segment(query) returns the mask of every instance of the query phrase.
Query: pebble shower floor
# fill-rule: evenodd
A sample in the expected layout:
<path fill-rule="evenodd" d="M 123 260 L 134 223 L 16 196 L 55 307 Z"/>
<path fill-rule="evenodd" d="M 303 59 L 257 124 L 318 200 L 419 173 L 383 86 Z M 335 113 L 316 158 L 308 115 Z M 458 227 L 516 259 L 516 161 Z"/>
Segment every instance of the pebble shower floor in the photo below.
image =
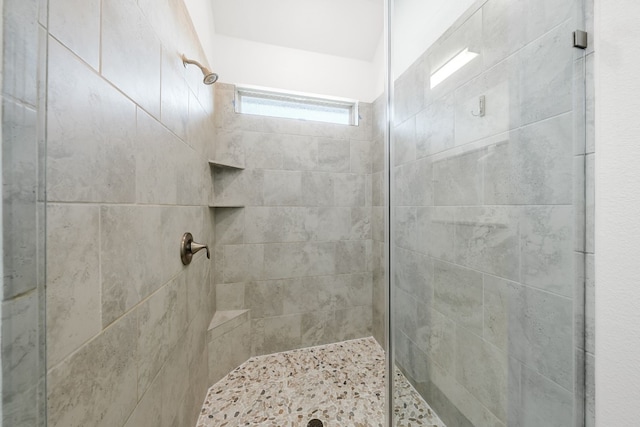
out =
<path fill-rule="evenodd" d="M 222 427 L 251 426 L 280 427 L 305 427 L 311 419 L 320 419 L 326 427 L 376 427 L 384 425 L 385 358 L 383 350 L 372 337 L 251 358 L 209 389 L 196 427 Z M 400 372 L 394 372 L 395 390 L 394 408 L 396 426 L 446 427 Z"/>

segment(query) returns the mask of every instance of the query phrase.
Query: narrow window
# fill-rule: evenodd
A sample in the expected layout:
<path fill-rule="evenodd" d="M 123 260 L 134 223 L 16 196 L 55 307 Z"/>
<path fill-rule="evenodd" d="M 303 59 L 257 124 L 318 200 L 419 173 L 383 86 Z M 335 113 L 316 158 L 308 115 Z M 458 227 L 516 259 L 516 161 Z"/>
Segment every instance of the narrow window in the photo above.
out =
<path fill-rule="evenodd" d="M 287 92 L 282 92 L 250 87 L 236 87 L 235 108 L 236 113 L 306 120 L 358 126 L 358 101 L 335 98 L 330 98 Z"/>

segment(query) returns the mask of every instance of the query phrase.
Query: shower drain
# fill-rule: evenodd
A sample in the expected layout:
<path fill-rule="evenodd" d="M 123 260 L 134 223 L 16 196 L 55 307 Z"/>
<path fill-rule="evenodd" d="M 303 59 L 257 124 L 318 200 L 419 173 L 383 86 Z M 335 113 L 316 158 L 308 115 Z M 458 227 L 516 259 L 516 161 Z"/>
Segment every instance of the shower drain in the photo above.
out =
<path fill-rule="evenodd" d="M 317 419 L 313 419 L 308 422 L 307 427 L 323 427 L 323 423 L 321 420 Z"/>

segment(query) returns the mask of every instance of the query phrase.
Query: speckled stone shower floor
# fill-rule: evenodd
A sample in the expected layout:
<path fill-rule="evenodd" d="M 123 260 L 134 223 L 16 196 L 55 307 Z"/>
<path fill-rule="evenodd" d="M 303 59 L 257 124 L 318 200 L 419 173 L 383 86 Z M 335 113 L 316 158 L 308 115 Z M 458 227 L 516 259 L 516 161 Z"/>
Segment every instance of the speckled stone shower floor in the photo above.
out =
<path fill-rule="evenodd" d="M 233 427 L 237 426 L 306 427 L 310 419 L 320 419 L 325 427 L 366 426 L 384 426 L 384 389 L 385 365 L 384 352 L 372 337 L 339 343 L 251 358 L 210 388 L 206 398 L 196 427 Z M 413 426 L 444 427 L 444 425 L 399 371 L 394 372 L 396 426 Z"/>

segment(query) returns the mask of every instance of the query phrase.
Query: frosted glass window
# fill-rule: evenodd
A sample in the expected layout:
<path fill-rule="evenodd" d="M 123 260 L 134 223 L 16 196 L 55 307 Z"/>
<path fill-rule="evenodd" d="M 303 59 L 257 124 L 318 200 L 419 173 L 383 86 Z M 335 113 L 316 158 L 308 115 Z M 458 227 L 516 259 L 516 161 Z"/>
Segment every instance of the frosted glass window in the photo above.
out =
<path fill-rule="evenodd" d="M 237 88 L 236 93 L 235 109 L 238 113 L 324 122 L 348 125 L 357 125 L 358 114 L 357 109 L 358 105 L 356 101 L 341 100 L 263 90 L 243 88 Z"/>

